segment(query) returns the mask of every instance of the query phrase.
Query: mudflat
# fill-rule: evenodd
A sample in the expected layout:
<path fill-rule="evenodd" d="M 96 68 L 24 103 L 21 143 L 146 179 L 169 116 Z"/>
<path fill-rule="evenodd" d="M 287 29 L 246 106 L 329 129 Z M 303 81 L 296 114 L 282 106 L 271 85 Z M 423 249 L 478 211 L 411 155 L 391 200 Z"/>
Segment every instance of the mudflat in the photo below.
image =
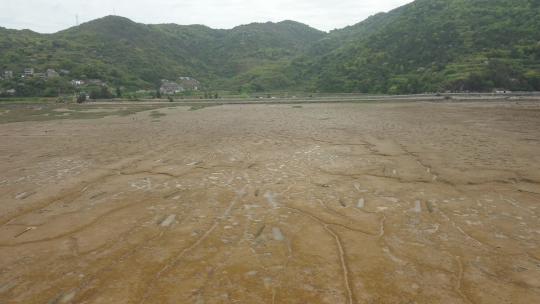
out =
<path fill-rule="evenodd" d="M 45 113 L 43 109 L 26 121 L 21 109 L 2 108 L 0 117 L 0 195 L 0 303 L 436 303 L 540 303 L 540 102 L 456 102 L 272 105 L 226 105 L 197 109 L 167 105 L 133 110 L 122 104 L 121 116 L 110 110 L 88 109 L 83 116 L 70 116 L 73 109 L 58 109 Z"/>

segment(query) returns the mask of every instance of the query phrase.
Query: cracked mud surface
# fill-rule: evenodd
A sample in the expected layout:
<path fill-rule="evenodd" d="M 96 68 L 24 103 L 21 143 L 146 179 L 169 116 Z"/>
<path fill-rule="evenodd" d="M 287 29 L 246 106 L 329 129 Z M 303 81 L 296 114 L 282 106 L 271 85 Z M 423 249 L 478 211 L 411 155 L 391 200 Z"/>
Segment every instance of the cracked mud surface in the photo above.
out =
<path fill-rule="evenodd" d="M 540 303 L 540 104 L 531 103 L 491 103 L 316 104 L 295 108 L 290 105 L 228 105 L 192 111 L 182 107 L 160 109 L 159 122 L 146 111 L 127 116 L 84 120 L 56 120 L 40 122 L 19 122 L 0 125 L 0 303 L 492 303 Z"/>

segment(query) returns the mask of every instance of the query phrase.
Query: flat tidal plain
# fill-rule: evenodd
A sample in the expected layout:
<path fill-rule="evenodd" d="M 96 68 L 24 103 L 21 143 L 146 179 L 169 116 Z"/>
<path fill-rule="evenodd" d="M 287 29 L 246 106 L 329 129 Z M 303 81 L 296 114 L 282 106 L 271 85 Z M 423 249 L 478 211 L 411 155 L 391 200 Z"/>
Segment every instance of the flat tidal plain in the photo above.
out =
<path fill-rule="evenodd" d="M 450 303 L 540 303 L 540 102 L 437 102 L 276 105 L 224 105 L 199 109 L 170 105 L 130 110 L 127 104 L 113 111 L 91 106 L 83 117 L 67 117 L 72 109 L 54 109 L 53 117 L 39 109 L 46 118 L 24 120 L 24 113 L 8 108 L 0 109 L 0 253 L 0 303 Z"/>

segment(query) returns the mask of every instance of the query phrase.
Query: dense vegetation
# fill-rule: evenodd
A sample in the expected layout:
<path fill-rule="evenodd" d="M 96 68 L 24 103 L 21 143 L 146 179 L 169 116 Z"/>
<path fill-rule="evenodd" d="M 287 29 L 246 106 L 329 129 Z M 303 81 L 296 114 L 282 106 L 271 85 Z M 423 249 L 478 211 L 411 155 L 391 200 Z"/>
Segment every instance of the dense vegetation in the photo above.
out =
<path fill-rule="evenodd" d="M 69 70 L 70 74 L 56 79 L 48 80 L 37 79 L 4 81 L 0 83 L 0 89 L 14 88 L 20 96 L 38 95 L 53 96 L 74 90 L 68 82 L 72 79 L 100 79 L 108 83 L 112 94 L 118 86 L 127 91 L 141 89 L 155 90 L 161 79 L 174 79 L 179 76 L 191 76 L 200 80 L 206 88 L 236 91 L 265 91 L 272 90 L 389 93 L 412 93 L 445 91 L 540 90 L 540 0 L 419 0 L 387 13 L 381 13 L 353 26 L 326 33 L 292 21 L 243 25 L 230 30 L 217 30 L 199 25 L 183 26 L 171 24 L 153 25 L 138 24 L 125 18 L 110 16 L 53 34 L 46 35 L 27 31 L 0 29 L 0 70 L 12 70 L 18 74 L 26 67 L 32 67 L 41 72 L 48 68 Z"/>
<path fill-rule="evenodd" d="M 289 61 L 305 47 L 323 37 L 325 33 L 296 22 L 288 21 L 240 26 L 230 30 L 216 30 L 200 25 L 183 26 L 171 24 L 153 25 L 139 24 L 125 18 L 114 16 L 108 16 L 54 34 L 44 35 L 26 30 L 22 31 L 9 30 L 0 28 L 0 70 L 13 70 L 18 77 L 26 67 L 32 67 L 41 72 L 49 68 L 71 71 L 63 80 L 47 81 L 40 79 L 3 81 L 3 88 L 15 88 L 20 95 L 49 95 L 64 91 L 68 79 L 99 79 L 108 83 L 111 88 L 123 86 L 127 90 L 149 89 L 154 91 L 162 79 L 175 79 L 180 76 L 188 76 L 198 78 L 208 89 L 230 87 L 236 90 L 243 84 L 233 79 L 239 74 L 268 65 L 284 64 Z"/>
<path fill-rule="evenodd" d="M 299 84 L 307 84 L 311 90 L 404 93 L 430 92 L 451 90 L 456 91 L 489 91 L 497 88 L 509 90 L 540 90 L 540 0 L 418 0 L 386 14 L 380 14 L 354 26 L 331 33 L 328 38 L 314 45 L 312 50 L 291 63 L 290 73 Z"/>

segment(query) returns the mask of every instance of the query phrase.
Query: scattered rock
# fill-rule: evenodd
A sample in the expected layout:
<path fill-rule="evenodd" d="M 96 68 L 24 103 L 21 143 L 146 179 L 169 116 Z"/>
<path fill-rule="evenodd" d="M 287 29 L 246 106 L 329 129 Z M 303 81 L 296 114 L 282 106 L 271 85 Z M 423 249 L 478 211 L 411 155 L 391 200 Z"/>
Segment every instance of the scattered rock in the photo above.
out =
<path fill-rule="evenodd" d="M 262 225 L 257 231 L 254 236 L 255 240 L 256 239 L 261 235 L 264 230 L 266 226 L 264 225 Z"/>
<path fill-rule="evenodd" d="M 365 207 L 365 202 L 364 198 L 360 198 L 357 203 L 357 208 L 362 209 Z"/>
<path fill-rule="evenodd" d="M 76 292 L 74 291 L 72 291 L 64 295 L 60 298 L 59 303 L 69 303 L 75 298 Z"/>
<path fill-rule="evenodd" d="M 168 227 L 175 221 L 176 217 L 176 215 L 174 214 L 170 214 L 165 220 L 161 222 L 160 226 L 163 227 Z"/>
<path fill-rule="evenodd" d="M 383 198 L 390 202 L 394 203 L 398 203 L 399 201 L 400 200 L 394 197 L 385 197 Z"/>
<path fill-rule="evenodd" d="M 429 202 L 424 203 L 426 204 L 426 207 L 429 212 L 429 213 L 433 213 L 434 209 L 433 211 L 433 206 L 431 202 L 427 201 Z"/>
<path fill-rule="evenodd" d="M 284 237 L 281 231 L 278 227 L 273 227 L 272 229 L 272 233 L 274 240 L 279 241 L 283 241 L 284 239 Z"/>
<path fill-rule="evenodd" d="M 264 285 L 266 289 L 270 289 L 272 286 L 272 278 L 268 277 L 265 277 L 263 280 Z"/>
<path fill-rule="evenodd" d="M 21 192 L 23 193 L 18 193 L 15 197 L 15 199 L 19 200 L 23 200 L 29 197 L 34 194 L 36 193 L 34 192 Z"/>
<path fill-rule="evenodd" d="M 91 196 L 90 199 L 97 199 L 101 197 L 107 193 L 105 192 L 101 192 L 97 194 Z"/>
<path fill-rule="evenodd" d="M 32 230 L 34 230 L 38 227 L 30 226 L 32 227 L 28 227 L 23 231 L 14 236 L 16 238 L 17 238 L 22 235 Z"/>
<path fill-rule="evenodd" d="M 11 289 L 17 285 L 15 281 L 13 281 L 0 285 L 0 294 L 7 292 Z"/>
<path fill-rule="evenodd" d="M 514 271 L 520 273 L 520 272 L 524 272 L 528 270 L 527 268 L 519 266 L 516 266 L 514 269 Z"/>
<path fill-rule="evenodd" d="M 422 210 L 421 206 L 421 202 L 417 200 L 416 202 L 415 200 L 415 205 L 412 211 L 416 213 L 420 213 Z"/>
<path fill-rule="evenodd" d="M 250 277 L 256 276 L 258 273 L 258 271 L 250 271 L 244 274 L 247 276 Z"/>
<path fill-rule="evenodd" d="M 275 209 L 279 206 L 278 205 L 275 199 L 275 194 L 271 192 L 266 192 L 264 195 L 264 196 L 269 204 Z"/>

